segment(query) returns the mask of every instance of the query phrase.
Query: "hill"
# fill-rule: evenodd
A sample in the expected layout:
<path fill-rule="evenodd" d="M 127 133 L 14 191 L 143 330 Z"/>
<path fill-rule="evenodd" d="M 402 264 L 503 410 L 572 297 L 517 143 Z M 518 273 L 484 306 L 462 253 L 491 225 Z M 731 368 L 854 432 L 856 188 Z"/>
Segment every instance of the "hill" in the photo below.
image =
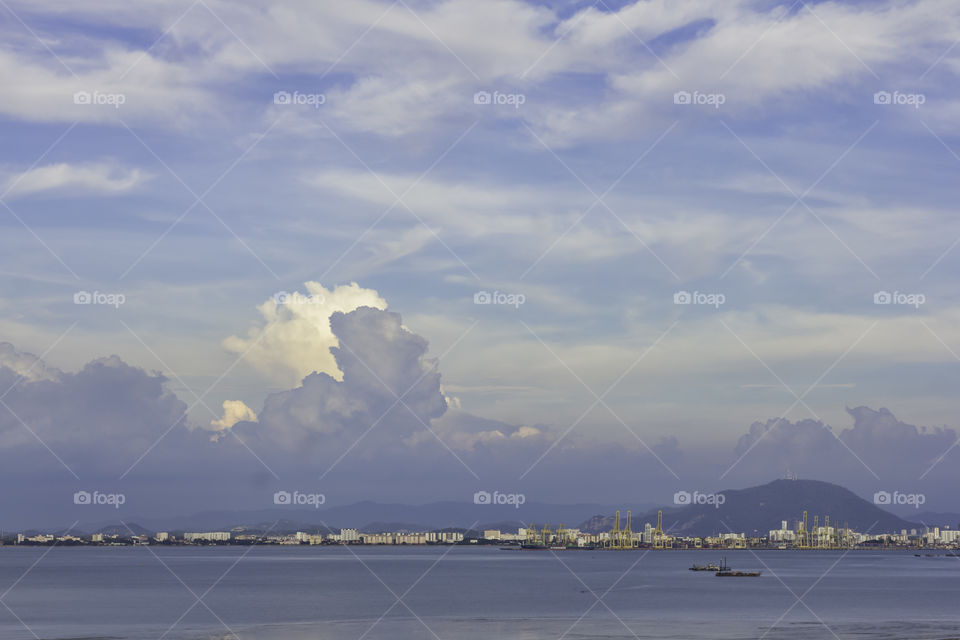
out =
<path fill-rule="evenodd" d="M 804 510 L 808 512 L 809 527 L 813 525 L 813 516 L 830 516 L 831 522 L 848 525 L 855 530 L 863 532 L 898 532 L 902 529 L 922 528 L 921 524 L 910 522 L 884 510 L 843 487 L 826 482 L 813 480 L 777 480 L 761 486 L 721 492 L 725 498 L 722 505 L 700 504 L 663 508 L 663 529 L 672 535 L 689 536 L 706 536 L 729 532 L 743 532 L 749 535 L 766 535 L 770 530 L 779 528 L 784 519 L 792 528 Z M 608 531 L 613 525 L 613 515 L 593 517 L 580 525 L 581 530 L 595 532 Z M 633 531 L 642 530 L 645 522 L 656 523 L 657 513 L 656 509 L 633 517 Z"/>
<path fill-rule="evenodd" d="M 916 521 L 931 527 L 948 527 L 952 529 L 956 528 L 960 528 L 960 513 L 950 512 L 935 512 L 925 511 L 911 517 Z"/>
<path fill-rule="evenodd" d="M 145 530 L 177 532 L 190 531 L 233 531 L 237 533 L 260 533 L 283 534 L 297 531 L 320 532 L 338 531 L 342 527 L 358 528 L 364 531 L 402 530 L 424 530 L 500 528 L 505 531 L 514 531 L 528 522 L 573 524 L 593 514 L 613 511 L 617 507 L 596 503 L 585 503 L 560 505 L 528 501 L 518 509 L 511 505 L 477 504 L 469 500 L 436 502 L 419 505 L 409 505 L 366 501 L 351 504 L 313 509 L 281 507 L 244 511 L 217 510 L 200 512 L 191 515 L 160 518 L 134 514 L 126 517 L 139 523 Z M 115 522 L 82 522 L 78 528 L 95 531 L 105 526 L 115 526 Z M 641 506 L 632 505 L 636 513 L 653 506 L 647 503 Z"/>

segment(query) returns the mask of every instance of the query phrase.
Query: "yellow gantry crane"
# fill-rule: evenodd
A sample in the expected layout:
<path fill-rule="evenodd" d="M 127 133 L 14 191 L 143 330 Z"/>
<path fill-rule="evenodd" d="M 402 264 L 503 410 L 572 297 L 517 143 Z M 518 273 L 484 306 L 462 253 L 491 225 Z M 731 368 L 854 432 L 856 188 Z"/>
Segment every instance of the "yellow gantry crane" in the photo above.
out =
<path fill-rule="evenodd" d="M 797 549 L 810 549 L 810 541 L 808 527 L 808 515 L 806 510 L 804 510 L 802 520 L 798 521 L 797 526 L 795 545 Z"/>
<path fill-rule="evenodd" d="M 658 510 L 657 525 L 653 532 L 654 549 L 663 549 L 672 547 L 672 544 L 668 543 L 662 527 L 662 510 Z"/>
<path fill-rule="evenodd" d="M 621 513 L 618 509 L 615 514 L 613 526 L 605 543 L 605 548 L 620 550 L 637 548 L 637 544 L 634 539 L 632 528 L 632 518 L 631 511 L 627 509 L 625 524 L 621 519 Z"/>
<path fill-rule="evenodd" d="M 796 533 L 794 547 L 798 549 L 834 549 L 849 548 L 852 544 L 852 536 L 847 521 L 841 529 L 837 524 L 837 519 L 832 526 L 830 515 L 824 515 L 823 526 L 820 526 L 819 516 L 815 515 L 813 521 L 813 526 L 809 528 L 808 513 L 804 510 L 802 519 L 797 521 Z"/>
<path fill-rule="evenodd" d="M 546 523 L 543 528 L 541 532 L 542 544 L 545 546 L 550 546 L 551 544 L 553 534 L 552 533 L 549 523 Z"/>
<path fill-rule="evenodd" d="M 612 549 L 622 549 L 621 511 L 618 509 L 615 513 L 614 523 L 606 543 L 607 548 Z"/>
<path fill-rule="evenodd" d="M 635 548 L 631 524 L 632 519 L 631 510 L 627 509 L 627 516 L 626 527 L 621 532 L 621 548 L 628 549 Z"/>
<path fill-rule="evenodd" d="M 529 544 L 535 544 L 538 542 L 538 538 L 539 534 L 536 528 L 535 524 L 531 523 L 528 527 L 526 531 L 526 542 Z"/>

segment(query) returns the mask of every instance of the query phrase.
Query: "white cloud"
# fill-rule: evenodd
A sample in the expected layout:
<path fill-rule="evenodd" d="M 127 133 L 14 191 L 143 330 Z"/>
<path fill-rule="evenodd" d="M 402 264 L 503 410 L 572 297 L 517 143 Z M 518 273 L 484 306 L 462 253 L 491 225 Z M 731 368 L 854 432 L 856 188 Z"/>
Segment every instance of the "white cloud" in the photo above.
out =
<path fill-rule="evenodd" d="M 14 372 L 18 377 L 27 382 L 48 381 L 58 381 L 61 377 L 60 370 L 46 365 L 43 361 L 31 354 L 17 351 L 13 345 L 7 342 L 0 342 L 0 369 L 7 368 Z"/>
<path fill-rule="evenodd" d="M 11 176 L 4 187 L 10 195 L 20 196 L 53 190 L 64 190 L 110 194 L 122 193 L 131 190 L 144 182 L 148 177 L 139 168 L 125 169 L 109 162 L 76 164 L 59 163 L 36 167 L 27 171 Z"/>
<path fill-rule="evenodd" d="M 212 420 L 210 424 L 211 428 L 216 431 L 222 431 L 231 428 L 237 423 L 243 421 L 255 422 L 257 419 L 257 414 L 243 402 L 238 400 L 226 400 L 222 405 L 224 414 L 222 418 L 218 420 Z"/>
<path fill-rule="evenodd" d="M 342 380 L 342 374 L 330 349 L 339 345 L 330 327 L 330 317 L 336 312 L 347 313 L 363 306 L 384 310 L 388 304 L 375 290 L 362 288 L 355 283 L 337 286 L 330 291 L 317 282 L 305 282 L 307 293 L 291 292 L 283 303 L 275 296 L 257 307 L 264 320 L 262 325 L 251 328 L 245 337 L 232 336 L 223 341 L 224 348 L 235 354 L 244 354 L 244 359 L 279 384 L 291 387 L 295 386 L 311 372 L 325 373 L 337 380 Z"/>
<path fill-rule="evenodd" d="M 193 121 L 200 115 L 208 115 L 215 101 L 209 85 L 213 79 L 207 74 L 212 70 L 203 64 L 189 65 L 164 61 L 134 50 L 109 49 L 87 52 L 84 58 L 70 59 L 72 74 L 61 66 L 44 50 L 36 52 L 33 57 L 24 52 L 16 54 L 0 50 L 0 83 L 6 88 L 3 100 L 0 104 L 0 114 L 31 122 L 63 122 L 104 123 L 122 127 L 122 122 L 148 122 L 176 128 Z"/>
<path fill-rule="evenodd" d="M 300 2 L 278 4 L 252 10 L 241 3 L 210 2 L 190 9 L 181 21 L 176 11 L 154 6 L 137 14 L 121 3 L 104 2 L 92 7 L 66 9 L 80 20 L 92 15 L 121 27 L 171 29 L 152 51 L 91 46 L 91 40 L 60 32 L 53 47 L 78 75 L 72 78 L 43 48 L 22 46 L 16 55 L 0 53 L 0 81 L 9 88 L 0 111 L 28 120 L 110 121 L 119 111 L 73 104 L 70 96 L 80 90 L 124 93 L 129 98 L 120 111 L 176 125 L 235 100 L 227 94 L 217 101 L 217 85 L 238 75 L 337 72 L 322 79 L 330 98 L 322 112 L 338 127 L 390 137 L 436 132 L 440 122 L 472 113 L 471 94 L 479 88 L 537 92 L 521 112 L 553 145 L 659 127 L 676 89 L 722 90 L 731 94 L 725 112 L 755 107 L 782 96 L 826 88 L 849 94 L 855 82 L 875 80 L 872 72 L 898 66 L 906 55 L 934 58 L 957 38 L 957 6 L 935 0 L 908 4 L 851 5 L 825 1 L 783 17 L 784 6 L 759 12 L 754 2 L 675 3 L 662 0 L 631 2 L 614 12 L 588 7 L 563 18 L 557 10 L 514 0 L 491 0 L 482 4 L 459 0 L 411 6 L 359 0 L 345 6 Z M 593 76 L 584 107 L 567 90 L 553 95 L 546 83 Z M 17 7 L 29 17 L 36 7 Z M 697 32 L 683 35 L 684 28 L 693 26 Z M 661 60 L 650 55 L 651 42 Z M 262 105 L 271 104 L 264 90 Z"/>

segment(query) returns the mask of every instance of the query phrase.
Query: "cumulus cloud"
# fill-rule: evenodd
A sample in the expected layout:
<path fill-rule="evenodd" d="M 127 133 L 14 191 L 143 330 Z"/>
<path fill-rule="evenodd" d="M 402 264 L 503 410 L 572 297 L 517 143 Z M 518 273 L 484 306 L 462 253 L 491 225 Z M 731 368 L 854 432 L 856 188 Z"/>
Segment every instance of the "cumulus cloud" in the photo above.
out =
<path fill-rule="evenodd" d="M 54 381 L 59 380 L 61 373 L 58 369 L 49 366 L 40 359 L 32 354 L 17 351 L 12 343 L 0 342 L 0 370 L 6 369 L 16 374 L 17 378 L 31 382 L 43 380 Z"/>
<path fill-rule="evenodd" d="M 914 489 L 919 475 L 957 440 L 954 429 L 914 427 L 886 410 L 861 407 L 847 410 L 854 423 L 834 436 L 829 426 L 815 420 L 757 422 L 726 455 L 673 436 L 651 444 L 656 454 L 682 478 L 683 487 L 641 443 L 628 438 L 622 443 L 594 440 L 576 432 L 558 442 L 549 424 L 515 425 L 474 415 L 446 403 L 436 362 L 427 358 L 428 341 L 404 327 L 398 314 L 369 306 L 333 314 L 328 322 L 338 344 L 330 350 L 341 379 L 324 372 L 310 373 L 298 387 L 268 396 L 258 416 L 242 400 L 223 403 L 223 417 L 209 424 L 216 434 L 211 442 L 209 429 L 187 429 L 184 403 L 166 388 L 166 378 L 129 365 L 114 356 L 91 361 L 76 373 L 59 371 L 5 343 L 0 345 L 0 389 L 11 388 L 0 408 L 0 449 L 7 478 L 44 471 L 45 503 L 54 509 L 79 486 L 51 455 L 52 451 L 83 478 L 113 482 L 143 454 L 148 454 L 121 487 L 148 505 L 168 500 L 178 512 L 201 509 L 226 495 L 238 509 L 258 506 L 248 490 L 269 499 L 271 468 L 287 484 L 316 482 L 317 475 L 343 459 L 326 483 L 344 501 L 378 498 L 430 500 L 478 490 L 477 479 L 490 486 L 513 487 L 543 501 L 588 500 L 602 486 L 640 486 L 644 500 L 667 499 L 672 491 L 688 486 L 715 486 L 722 471 L 738 457 L 744 458 L 718 488 L 755 485 L 780 476 L 787 467 L 806 478 L 825 479 L 849 486 L 864 496 L 879 489 Z M 931 477 L 928 503 L 949 501 L 956 472 L 948 456 Z M 869 474 L 851 452 L 880 474 L 883 484 Z"/>
<path fill-rule="evenodd" d="M 9 390 L 3 399 L 5 407 L 0 407 L 0 448 L 7 450 L 8 464 L 21 461 L 18 456 L 9 457 L 10 450 L 35 447 L 42 442 L 39 452 L 47 468 L 52 465 L 59 470 L 56 460 L 48 454 L 53 452 L 78 473 L 80 469 L 105 468 L 122 471 L 167 432 L 184 424 L 186 405 L 165 387 L 166 378 L 158 373 L 151 373 L 125 363 L 115 356 L 93 360 L 76 373 L 62 372 L 48 367 L 28 354 L 20 354 L 5 343 L 0 350 L 0 389 Z"/>
<path fill-rule="evenodd" d="M 440 385 L 440 375 L 436 368 L 436 362 L 425 359 L 428 347 L 427 340 L 402 327 L 400 315 L 371 307 L 361 307 L 348 313 L 336 312 L 329 318 L 330 329 L 338 346 L 328 346 L 333 362 L 332 371 L 339 373 L 339 379 L 330 373 L 317 371 L 306 376 L 297 388 L 271 395 L 266 399 L 255 433 L 261 440 L 300 447 L 310 443 L 321 445 L 326 452 L 332 446 L 349 445 L 370 430 L 379 429 L 368 442 L 388 440 L 394 447 L 400 439 L 425 428 L 429 421 L 443 414 L 447 407 Z"/>
<path fill-rule="evenodd" d="M 956 430 L 945 427 L 927 428 L 906 424 L 886 408 L 874 409 L 862 406 L 846 410 L 853 420 L 853 426 L 835 431 L 830 425 L 817 420 L 808 419 L 792 422 L 783 418 L 753 423 L 748 432 L 740 438 L 734 449 L 743 473 L 751 474 L 782 474 L 786 468 L 809 478 L 835 478 L 840 481 L 850 482 L 864 479 L 919 482 L 957 440 Z"/>
<path fill-rule="evenodd" d="M 210 422 L 211 428 L 216 431 L 222 431 L 230 428 L 240 421 L 248 421 L 255 422 L 257 418 L 257 414 L 242 401 L 236 400 L 228 400 L 223 402 L 222 406 L 223 410 L 223 417 Z"/>
<path fill-rule="evenodd" d="M 245 360 L 279 384 L 292 387 L 309 374 L 316 372 L 330 376 L 336 380 L 342 380 L 343 372 L 339 369 L 331 349 L 338 346 L 338 340 L 331 328 L 332 314 L 349 312 L 361 307 L 387 309 L 387 303 L 375 290 L 362 288 L 355 283 L 340 285 L 328 291 L 319 282 L 305 282 L 306 293 L 292 292 L 278 294 L 257 307 L 262 317 L 263 323 L 250 329 L 245 337 L 232 336 L 223 341 L 224 348 L 232 353 L 243 354 Z"/>

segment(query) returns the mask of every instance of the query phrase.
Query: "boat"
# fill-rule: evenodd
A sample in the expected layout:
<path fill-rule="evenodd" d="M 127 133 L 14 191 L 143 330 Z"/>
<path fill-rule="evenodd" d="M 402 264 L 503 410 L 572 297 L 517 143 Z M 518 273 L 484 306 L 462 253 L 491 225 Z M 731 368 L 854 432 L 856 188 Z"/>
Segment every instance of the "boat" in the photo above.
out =
<path fill-rule="evenodd" d="M 718 569 L 714 575 L 718 577 L 757 577 L 761 575 L 761 571 L 746 571 L 732 570 L 726 563 L 726 559 L 725 557 L 722 564 Z"/>
<path fill-rule="evenodd" d="M 716 563 L 709 563 L 705 565 L 700 565 L 694 564 L 688 569 L 691 571 L 711 571 L 715 572 L 720 571 L 725 569 Z"/>

